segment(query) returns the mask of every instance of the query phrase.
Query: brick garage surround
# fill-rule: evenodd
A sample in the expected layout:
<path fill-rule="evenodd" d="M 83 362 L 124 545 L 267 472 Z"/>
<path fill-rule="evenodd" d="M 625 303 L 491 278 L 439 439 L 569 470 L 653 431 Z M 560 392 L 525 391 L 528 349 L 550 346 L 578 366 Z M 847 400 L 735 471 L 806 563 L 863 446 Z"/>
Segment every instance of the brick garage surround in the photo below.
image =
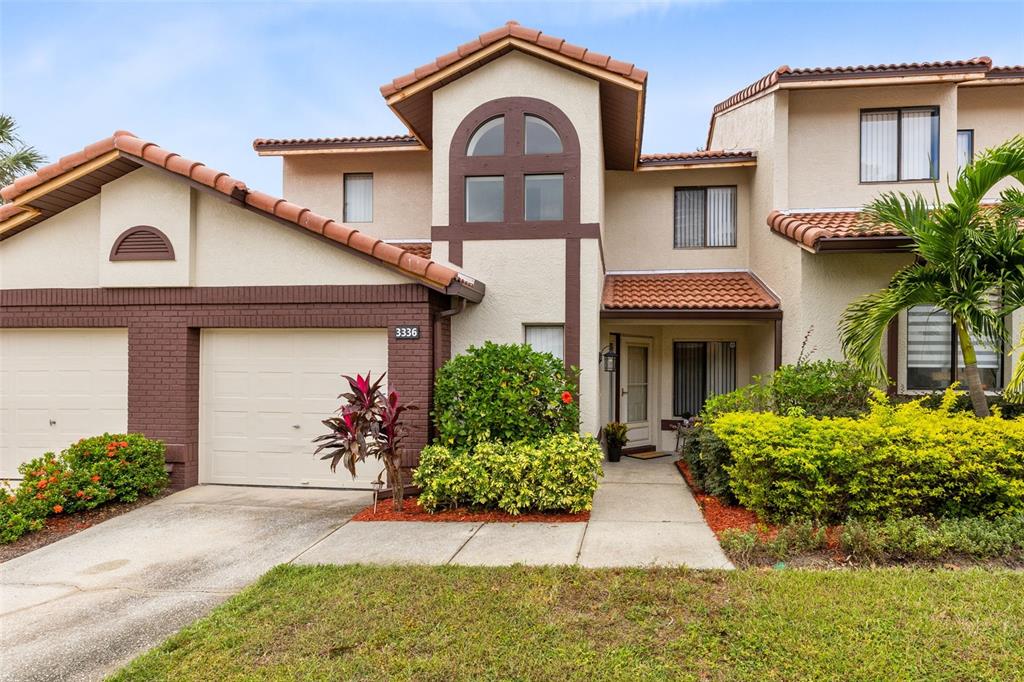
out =
<path fill-rule="evenodd" d="M 167 445 L 167 460 L 172 466 L 172 484 L 176 489 L 198 484 L 200 333 L 201 328 L 388 328 L 389 387 L 399 391 L 404 402 L 420 407 L 405 418 L 408 431 L 401 458 L 405 469 L 415 466 L 420 449 L 428 442 L 434 368 L 433 315 L 449 306 L 446 298 L 417 284 L 383 285 L 120 289 L 41 289 L 0 291 L 0 328 L 76 328 L 115 327 L 128 329 L 128 430 L 163 440 Z M 394 340 L 395 325 L 419 325 L 420 340 Z M 441 340 L 441 356 L 447 356 L 446 338 Z M 443 335 L 447 338 L 449 326 L 443 323 Z"/>

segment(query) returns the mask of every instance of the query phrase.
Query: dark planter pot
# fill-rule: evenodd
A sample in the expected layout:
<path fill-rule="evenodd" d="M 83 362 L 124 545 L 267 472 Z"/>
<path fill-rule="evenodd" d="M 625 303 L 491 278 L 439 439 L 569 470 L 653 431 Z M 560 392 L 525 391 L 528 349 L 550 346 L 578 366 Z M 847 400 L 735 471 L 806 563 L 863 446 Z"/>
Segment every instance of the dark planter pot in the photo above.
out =
<path fill-rule="evenodd" d="M 619 462 L 621 458 L 622 452 L 622 445 L 614 445 L 609 443 L 607 447 L 607 456 L 609 462 Z"/>

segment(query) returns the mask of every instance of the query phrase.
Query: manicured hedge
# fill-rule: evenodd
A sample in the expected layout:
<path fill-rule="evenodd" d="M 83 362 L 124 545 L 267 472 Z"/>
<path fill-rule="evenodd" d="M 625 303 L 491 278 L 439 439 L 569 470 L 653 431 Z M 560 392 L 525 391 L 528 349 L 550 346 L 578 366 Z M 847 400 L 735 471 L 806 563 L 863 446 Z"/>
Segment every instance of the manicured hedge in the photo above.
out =
<path fill-rule="evenodd" d="M 18 466 L 22 478 L 17 487 L 0 496 L 0 543 L 12 542 L 27 532 L 41 528 L 46 517 L 55 514 L 65 514 L 94 508 L 108 502 L 134 502 L 141 496 L 155 495 L 166 487 L 168 479 L 164 466 L 164 443 L 136 434 L 106 434 L 81 440 L 65 449 L 59 456 L 49 453 Z"/>
<path fill-rule="evenodd" d="M 478 444 L 491 441 L 512 442 L 523 440 L 535 441 L 559 433 L 577 432 L 580 418 L 578 404 L 575 398 L 575 377 L 567 374 L 564 363 L 550 354 L 537 352 L 527 345 L 484 343 L 481 347 L 473 347 L 444 364 L 437 374 L 434 395 L 434 418 L 440 444 L 456 450 L 470 450 Z"/>
<path fill-rule="evenodd" d="M 727 469 L 732 489 L 741 504 L 773 521 L 800 517 L 837 523 L 850 517 L 876 519 L 917 515 L 949 517 L 981 516 L 990 517 L 1024 513 L 1024 420 L 982 419 L 952 409 L 957 396 L 950 389 L 939 409 L 927 409 L 918 401 L 892 406 L 878 392 L 867 415 L 858 419 L 842 417 L 813 418 L 794 410 L 788 415 L 743 412 L 720 415 L 709 426 L 730 450 L 733 462 Z"/>
<path fill-rule="evenodd" d="M 413 482 L 423 488 L 418 502 L 430 511 L 448 507 L 463 506 L 501 509 L 513 515 L 528 511 L 566 511 L 574 513 L 590 510 L 601 471 L 603 452 L 594 437 L 573 433 L 556 435 L 533 442 L 525 441 L 510 443 L 487 442 L 479 443 L 471 450 L 452 449 L 439 445 L 428 446 L 421 452 L 419 467 L 414 471 Z"/>

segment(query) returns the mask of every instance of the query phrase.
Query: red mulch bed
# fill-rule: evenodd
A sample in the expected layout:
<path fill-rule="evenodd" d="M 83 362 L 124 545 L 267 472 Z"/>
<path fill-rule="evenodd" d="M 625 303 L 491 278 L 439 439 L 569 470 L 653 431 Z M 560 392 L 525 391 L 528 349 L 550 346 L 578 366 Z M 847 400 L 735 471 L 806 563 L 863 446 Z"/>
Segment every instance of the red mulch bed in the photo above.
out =
<path fill-rule="evenodd" d="M 513 515 L 497 510 L 479 510 L 464 508 L 457 508 L 429 513 L 419 503 L 417 497 L 405 497 L 402 511 L 393 511 L 392 500 L 388 499 L 378 501 L 376 513 L 371 505 L 357 513 L 351 520 L 356 521 L 406 521 L 429 522 L 503 522 L 511 523 L 524 522 L 584 522 L 589 520 L 590 512 L 575 513 L 537 512 Z"/>
<path fill-rule="evenodd" d="M 753 512 L 743 507 L 725 504 L 717 498 L 702 491 L 696 484 L 686 462 L 681 459 L 676 461 L 676 465 L 689 486 L 701 509 L 707 523 L 717 537 L 724 531 L 729 529 L 748 530 L 753 526 L 759 526 L 764 534 L 770 536 L 777 532 L 776 528 L 764 522 Z"/>
<path fill-rule="evenodd" d="M 77 512 L 73 514 L 65 514 L 50 516 L 45 521 L 45 526 L 38 531 L 30 532 L 11 543 L 0 546 L 0 563 L 7 561 L 82 531 L 109 519 L 146 505 L 169 494 L 172 491 L 165 491 L 155 497 L 145 497 L 131 503 L 116 502 L 103 505 L 94 509 Z"/>

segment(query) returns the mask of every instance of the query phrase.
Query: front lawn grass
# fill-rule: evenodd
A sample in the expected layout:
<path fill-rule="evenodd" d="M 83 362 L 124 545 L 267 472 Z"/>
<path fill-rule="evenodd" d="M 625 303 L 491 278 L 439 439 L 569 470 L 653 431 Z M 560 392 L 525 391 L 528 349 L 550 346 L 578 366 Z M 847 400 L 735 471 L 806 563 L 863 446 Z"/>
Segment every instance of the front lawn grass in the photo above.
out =
<path fill-rule="evenodd" d="M 590 570 L 575 568 L 470 568 L 458 567 L 282 566 L 114 676 L 114 680 L 384 680 L 756 680 L 1009 680 L 1024 677 L 1024 575 L 1012 572 L 907 570 L 698 572 L 683 570 Z"/>

